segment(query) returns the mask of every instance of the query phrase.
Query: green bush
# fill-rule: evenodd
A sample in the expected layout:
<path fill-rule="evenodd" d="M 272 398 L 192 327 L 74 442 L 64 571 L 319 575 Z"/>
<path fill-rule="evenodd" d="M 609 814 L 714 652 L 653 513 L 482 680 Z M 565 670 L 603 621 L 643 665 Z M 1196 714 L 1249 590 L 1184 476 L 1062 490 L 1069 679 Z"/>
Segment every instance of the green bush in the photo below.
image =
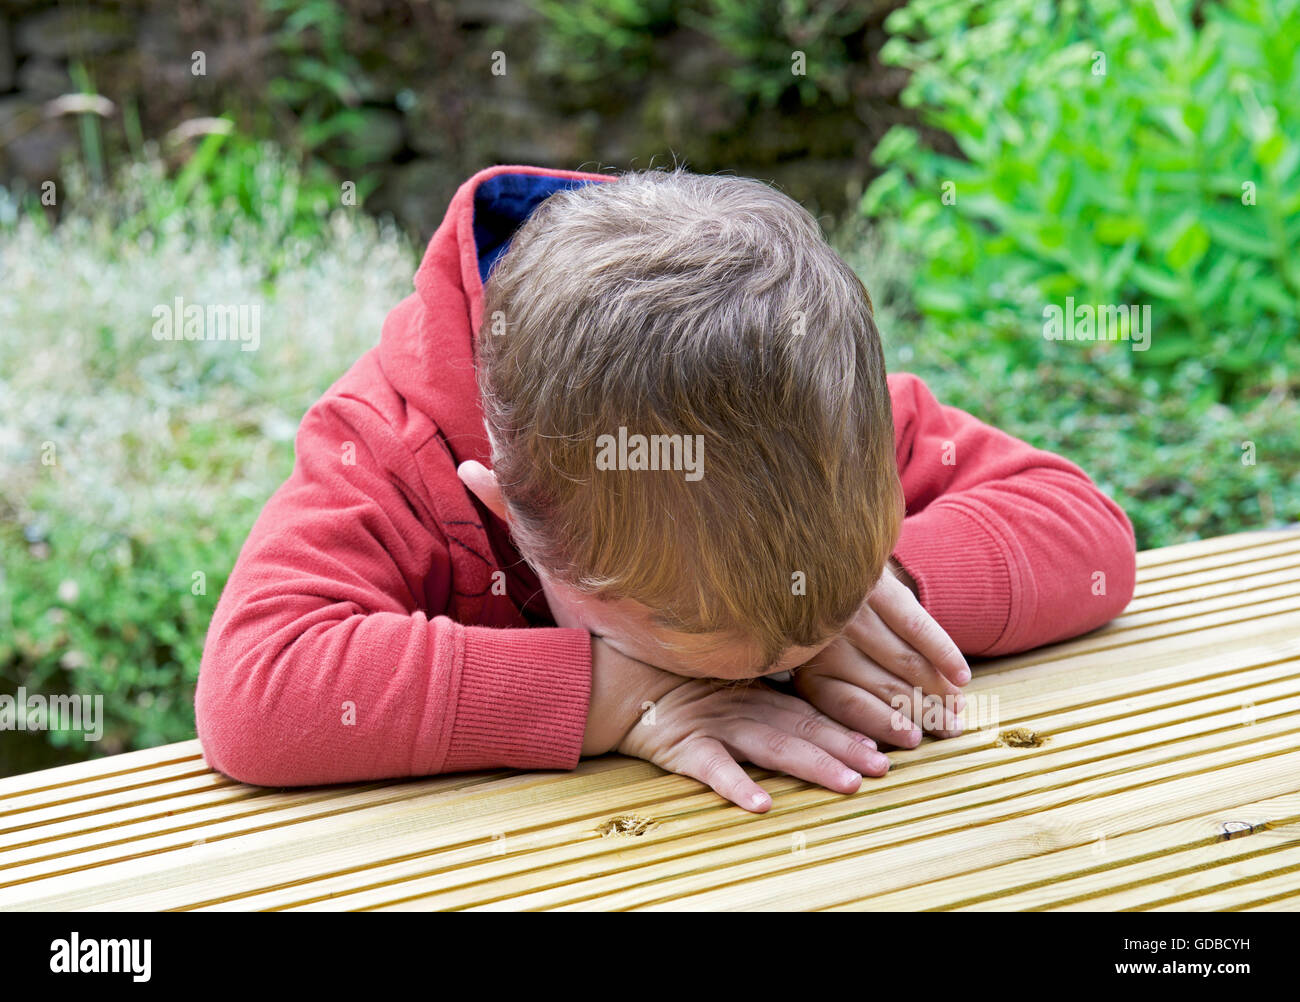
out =
<path fill-rule="evenodd" d="M 854 63 L 860 54 L 861 32 L 874 12 L 871 4 L 830 0 L 709 0 L 683 12 L 682 22 L 709 37 L 734 57 L 734 65 L 726 77 L 732 92 L 771 107 L 789 93 L 794 91 L 805 106 L 826 97 L 839 102 L 848 100 L 851 76 L 862 69 Z M 796 52 L 803 55 L 799 73 L 794 72 Z"/>
<path fill-rule="evenodd" d="M 378 187 L 379 177 L 372 169 L 377 159 L 386 159 L 386 153 L 376 156 L 367 124 L 375 122 L 364 102 L 376 99 L 381 106 L 385 103 L 353 51 L 358 22 L 364 19 L 364 5 L 342 3 L 337 0 L 261 0 L 261 8 L 273 27 L 270 36 L 279 55 L 280 72 L 268 82 L 262 101 L 250 116 L 308 158 L 314 170 L 324 172 L 322 157 L 348 171 L 364 195 Z"/>
<path fill-rule="evenodd" d="M 579 84 L 589 84 L 609 76 L 626 78 L 649 72 L 654 62 L 654 39 L 676 24 L 679 0 L 530 0 L 530 4 L 542 17 L 546 27 L 541 56 L 546 69 Z"/>
<path fill-rule="evenodd" d="M 1210 394 L 1227 401 L 1297 369 L 1300 326 L 1300 264 L 1292 251 L 1300 242 L 1300 66 L 1294 42 L 1300 35 L 1300 1 L 1260 0 L 1129 2 L 1125 0 L 914 0 L 889 18 L 883 60 L 912 70 L 903 100 L 952 137 L 961 155 L 950 156 L 923 143 L 914 129 L 895 128 L 873 154 L 885 170 L 864 195 L 863 209 L 873 218 L 902 220 L 904 237 L 919 259 L 915 303 L 956 350 L 973 339 L 995 342 L 1025 365 L 1081 352 L 1080 344 L 1044 341 L 1044 308 L 1050 304 L 1151 305 L 1154 325 L 1148 350 L 1134 353 L 1137 366 L 1167 382 L 1184 361 L 1202 362 Z"/>
<path fill-rule="evenodd" d="M 1133 352 L 1096 350 L 1026 362 L 996 342 L 973 339 L 963 344 L 942 336 L 937 326 L 919 317 L 915 302 L 922 286 L 915 276 L 921 262 L 909 251 L 911 234 L 893 222 L 873 227 L 861 221 L 844 227 L 835 237 L 836 246 L 870 289 L 890 371 L 909 371 L 923 378 L 941 403 L 959 408 L 1034 445 L 1062 455 L 1081 466 L 1126 511 L 1134 525 L 1139 549 L 1300 522 L 1300 402 L 1285 381 L 1253 389 L 1231 408 L 1207 395 L 1208 364 L 1195 359 L 1181 364 L 1163 384 L 1133 364 Z"/>
<path fill-rule="evenodd" d="M 101 694 L 106 718 L 103 741 L 89 746 L 78 732 L 40 734 L 71 759 L 193 737 L 193 689 L 208 621 L 240 547 L 262 505 L 292 468 L 292 439 L 303 412 L 352 362 L 377 341 L 384 314 L 409 291 L 417 256 L 399 233 L 353 209 L 302 213 L 303 184 L 295 168 L 270 147 L 259 147 L 242 185 L 226 185 L 224 167 L 196 173 L 185 192 L 157 161 L 132 164 L 107 188 L 92 187 L 74 170 L 60 194 L 64 216 L 55 228 L 0 197 L 0 450 L 0 692 Z M 177 296 L 189 302 L 253 304 L 261 308 L 260 347 L 245 352 L 237 342 L 154 340 L 153 309 Z M 21 740 L 12 734 L 0 741 L 0 774 L 34 762 L 15 749 Z"/>
<path fill-rule="evenodd" d="M 729 90 L 740 98 L 771 107 L 790 94 L 807 106 L 825 97 L 837 102 L 848 100 L 850 80 L 861 52 L 862 34 L 878 5 L 836 0 L 565 0 L 529 0 L 543 18 L 542 53 L 546 69 L 580 85 L 610 79 L 627 86 L 640 86 L 657 64 L 656 40 L 671 36 L 679 27 L 690 28 L 732 57 L 724 79 Z M 798 73 L 794 61 L 796 52 L 804 55 Z"/>

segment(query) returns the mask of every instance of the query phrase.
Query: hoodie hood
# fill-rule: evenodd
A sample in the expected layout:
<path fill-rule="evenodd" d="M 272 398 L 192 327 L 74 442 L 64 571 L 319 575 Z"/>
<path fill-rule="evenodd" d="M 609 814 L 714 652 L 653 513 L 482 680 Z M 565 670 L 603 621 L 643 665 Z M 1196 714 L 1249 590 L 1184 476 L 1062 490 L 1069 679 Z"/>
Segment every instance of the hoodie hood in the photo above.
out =
<path fill-rule="evenodd" d="M 522 166 L 496 166 L 477 173 L 459 187 L 428 245 L 414 279 L 416 293 L 393 310 L 386 319 L 379 348 L 380 365 L 392 385 L 408 403 L 429 418 L 440 431 L 457 464 L 472 459 L 488 463 L 489 453 L 474 368 L 474 338 L 482 320 L 483 286 L 495 264 L 508 249 L 515 232 L 543 200 L 556 192 L 594 182 L 614 180 L 613 176 Z"/>

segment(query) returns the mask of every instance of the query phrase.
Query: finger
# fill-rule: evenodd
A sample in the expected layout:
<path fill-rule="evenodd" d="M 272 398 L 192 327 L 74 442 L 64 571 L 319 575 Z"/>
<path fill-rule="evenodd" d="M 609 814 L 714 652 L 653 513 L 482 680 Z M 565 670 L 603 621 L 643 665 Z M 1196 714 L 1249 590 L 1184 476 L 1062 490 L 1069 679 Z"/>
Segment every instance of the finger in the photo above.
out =
<path fill-rule="evenodd" d="M 754 703 L 769 708 L 760 719 L 786 730 L 825 749 L 855 769 L 867 775 L 882 776 L 889 768 L 889 759 L 879 752 L 876 740 L 868 735 L 854 730 L 821 711 L 804 698 L 776 692 L 771 694 L 777 698 L 758 697 Z"/>
<path fill-rule="evenodd" d="M 745 697 L 752 705 L 772 707 L 774 710 L 790 714 L 795 717 L 809 717 L 813 721 L 836 731 L 843 736 L 863 744 L 870 749 L 876 749 L 877 744 L 871 737 L 855 732 L 845 725 L 813 707 L 806 698 L 759 687 L 755 687 L 751 693 Z"/>
<path fill-rule="evenodd" d="M 875 741 L 863 734 L 849 730 L 806 703 L 799 709 L 774 708 L 765 722 L 819 747 L 837 759 L 866 775 L 881 776 L 887 772 L 890 764 L 888 758 L 879 752 Z"/>
<path fill-rule="evenodd" d="M 959 736 L 964 730 L 959 715 L 965 704 L 965 696 L 961 694 L 940 696 L 917 687 L 907 688 L 897 676 L 865 657 L 851 671 L 840 676 L 842 680 L 855 684 L 882 698 L 889 692 L 888 702 L 891 707 L 926 732 L 942 738 Z"/>
<path fill-rule="evenodd" d="M 936 667 L 945 678 L 958 686 L 965 685 L 971 678 L 969 666 L 957 646 L 943 629 L 921 605 L 908 588 L 891 575 L 886 575 L 868 599 L 868 606 L 902 639 Z"/>
<path fill-rule="evenodd" d="M 912 723 L 911 718 L 892 707 L 877 695 L 861 686 L 839 678 L 817 674 L 806 677 L 801 687 L 808 700 L 820 710 L 844 724 L 893 747 L 914 748 L 922 741 L 922 731 Z"/>
<path fill-rule="evenodd" d="M 862 778 L 860 774 L 823 749 L 786 731 L 759 720 L 735 719 L 727 724 L 727 744 L 750 762 L 765 769 L 776 770 L 840 793 L 854 793 L 859 790 Z"/>
<path fill-rule="evenodd" d="M 943 696 L 910 683 L 899 668 L 889 671 L 866 656 L 847 638 L 841 638 L 819 656 L 819 670 L 809 676 L 834 678 L 865 691 L 856 699 L 843 690 L 835 689 L 814 702 L 818 708 L 846 724 L 867 728 L 866 733 L 876 736 L 888 730 L 887 742 L 903 747 L 912 747 L 920 743 L 920 732 L 911 735 L 911 724 L 917 724 L 937 737 L 956 737 L 963 732 L 958 715 L 965 707 L 966 699 L 959 690 L 927 664 L 923 672 L 914 671 L 920 661 L 914 657 L 908 672 L 933 686 L 938 685 Z M 884 706 L 898 712 L 906 723 L 898 723 Z M 854 719 L 840 715 L 843 706 L 849 706 Z M 799 693 L 805 697 L 810 693 L 800 686 Z M 881 717 L 890 722 L 881 724 Z"/>
<path fill-rule="evenodd" d="M 771 798 L 764 789 L 752 780 L 723 744 L 713 738 L 699 738 L 688 742 L 683 748 L 678 761 L 673 767 L 674 771 L 701 781 L 727 800 L 751 812 L 764 813 L 772 806 Z"/>
<path fill-rule="evenodd" d="M 895 632 L 896 628 L 881 617 L 872 608 L 859 613 L 844 631 L 844 636 L 853 648 L 902 680 L 926 693 L 944 696 L 955 696 L 961 693 L 960 687 L 939 671 L 937 666 Z"/>

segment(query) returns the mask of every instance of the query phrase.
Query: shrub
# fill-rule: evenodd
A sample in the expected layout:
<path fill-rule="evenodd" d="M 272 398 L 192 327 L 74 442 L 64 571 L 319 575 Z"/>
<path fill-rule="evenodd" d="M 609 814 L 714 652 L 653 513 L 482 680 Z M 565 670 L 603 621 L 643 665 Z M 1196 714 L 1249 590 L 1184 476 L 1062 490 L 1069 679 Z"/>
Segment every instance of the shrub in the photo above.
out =
<path fill-rule="evenodd" d="M 848 101 L 851 78 L 862 55 L 865 27 L 878 14 L 882 4 L 819 0 L 575 0 L 529 0 L 543 19 L 542 50 L 546 68 L 580 85 L 609 78 L 628 86 L 640 85 L 657 64 L 656 40 L 682 27 L 692 29 L 731 58 L 724 80 L 731 94 L 762 106 L 774 106 L 789 95 L 808 106 L 825 97 L 838 102 Z M 795 53 L 802 53 L 803 61 L 795 73 Z"/>
<path fill-rule="evenodd" d="M 726 77 L 732 92 L 767 106 L 775 105 L 788 93 L 795 92 L 804 105 L 812 105 L 825 96 L 838 103 L 849 100 L 851 76 L 861 69 L 855 64 L 862 55 L 862 32 L 878 5 L 856 2 L 846 3 L 829 0 L 711 0 L 683 13 L 682 21 L 712 39 L 733 57 L 734 65 Z M 803 55 L 799 73 L 793 72 L 796 53 Z"/>
<path fill-rule="evenodd" d="M 74 171 L 61 197 L 66 213 L 57 227 L 0 203 L 0 467 L 0 691 L 103 694 L 105 738 L 92 748 L 77 734 L 47 733 L 69 758 L 190 738 L 194 733 L 192 698 L 206 626 L 241 544 L 264 501 L 292 469 L 292 439 L 302 413 L 351 362 L 376 342 L 385 312 L 409 291 L 416 256 L 397 232 L 353 210 L 324 215 L 310 231 L 302 227 L 291 167 L 267 147 L 252 171 L 263 193 L 245 205 L 198 180 L 183 200 L 184 213 L 159 213 L 158 206 L 177 203 L 174 182 L 156 161 L 133 164 L 110 189 L 88 188 Z M 155 342 L 152 310 L 179 295 L 190 301 L 260 305 L 260 348 L 243 352 L 236 341 Z"/>
<path fill-rule="evenodd" d="M 547 69 L 579 84 L 594 83 L 603 77 L 614 76 L 624 79 L 649 72 L 654 62 L 654 38 L 675 26 L 679 0 L 530 0 L 530 5 L 542 16 L 545 26 L 541 56 Z"/>
<path fill-rule="evenodd" d="M 885 170 L 864 195 L 863 208 L 873 218 L 902 220 L 903 237 L 918 256 L 916 307 L 956 346 L 974 339 L 995 341 L 1026 365 L 1082 351 L 1076 343 L 1043 341 L 1044 308 L 1050 304 L 1150 304 L 1155 328 L 1148 351 L 1134 353 L 1137 365 L 1167 382 L 1184 361 L 1200 362 L 1212 396 L 1230 401 L 1297 368 L 1300 325 L 1300 268 L 1292 251 L 1300 240 L 1300 65 L 1293 40 L 1300 35 L 1298 0 L 1132 3 L 1121 0 L 914 0 L 889 18 L 883 60 L 912 70 L 903 103 L 920 108 L 924 122 L 950 133 L 962 155 L 950 156 L 923 145 L 915 130 L 897 127 L 881 141 L 873 157 Z"/>
<path fill-rule="evenodd" d="M 1025 362 L 994 341 L 973 340 L 962 343 L 939 335 L 933 323 L 917 318 L 917 257 L 909 252 L 908 233 L 892 222 L 874 229 L 859 221 L 836 234 L 836 246 L 868 285 L 875 306 L 890 371 L 911 371 L 925 380 L 941 403 L 957 407 L 1038 447 L 1054 451 L 1078 464 L 1125 509 L 1134 525 L 1140 550 L 1196 539 L 1300 522 L 1300 402 L 1285 381 L 1255 388 L 1230 408 L 1205 392 L 1209 374 L 1206 362 L 1192 359 L 1178 366 L 1163 384 L 1133 365 L 1133 352 L 1094 350 Z"/>

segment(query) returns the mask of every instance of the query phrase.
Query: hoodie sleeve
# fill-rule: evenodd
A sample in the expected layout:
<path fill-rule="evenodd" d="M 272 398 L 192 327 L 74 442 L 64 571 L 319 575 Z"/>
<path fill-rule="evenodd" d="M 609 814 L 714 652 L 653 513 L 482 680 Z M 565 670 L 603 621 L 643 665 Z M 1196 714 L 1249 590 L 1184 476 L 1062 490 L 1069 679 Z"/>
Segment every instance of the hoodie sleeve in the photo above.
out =
<path fill-rule="evenodd" d="M 1132 597 L 1136 574 L 1135 534 L 1126 515 L 1081 469 L 1061 457 L 1028 445 L 956 408 L 940 405 L 920 378 L 903 373 L 889 377 L 895 423 L 896 451 L 907 511 L 894 556 L 917 582 L 920 602 L 967 655 L 1002 655 L 1069 638 L 1094 628 L 1119 615 Z"/>
<path fill-rule="evenodd" d="M 239 781 L 268 786 L 297 786 L 415 776 L 493 767 L 572 769 L 579 760 L 591 687 L 590 638 L 583 630 L 479 628 L 427 613 L 426 580 L 451 581 L 448 540 L 438 528 L 415 458 L 382 416 L 367 402 L 333 393 L 312 406 L 299 429 L 295 470 L 260 513 L 221 596 L 207 635 L 196 695 L 196 728 L 209 765 Z"/>

